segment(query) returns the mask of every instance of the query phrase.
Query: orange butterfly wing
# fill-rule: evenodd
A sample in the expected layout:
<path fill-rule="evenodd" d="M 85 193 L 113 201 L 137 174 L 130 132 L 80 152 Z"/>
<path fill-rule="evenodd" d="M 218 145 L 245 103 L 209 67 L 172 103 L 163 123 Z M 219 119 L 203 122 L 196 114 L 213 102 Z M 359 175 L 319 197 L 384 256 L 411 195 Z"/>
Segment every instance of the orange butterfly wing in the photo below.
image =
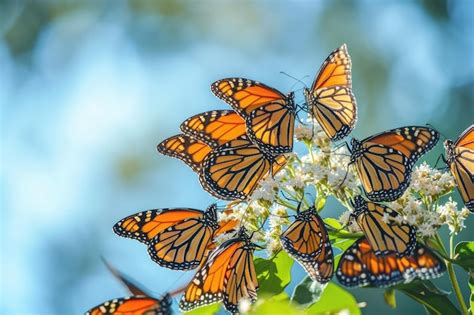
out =
<path fill-rule="evenodd" d="M 355 126 L 357 119 L 357 108 L 355 96 L 353 95 L 351 77 L 351 60 L 345 44 L 330 54 L 323 64 L 310 90 L 306 89 L 304 92 L 307 103 L 311 110 L 313 115 L 317 120 L 328 137 L 334 141 L 340 140 L 349 134 Z"/>
<path fill-rule="evenodd" d="M 467 208 L 474 213 L 474 125 L 472 125 L 465 130 L 454 144 L 449 140 L 444 141 L 447 154 L 447 163 L 450 168 L 451 172 L 454 177 L 460 194 Z"/>
<path fill-rule="evenodd" d="M 361 196 L 354 197 L 354 211 L 351 215 L 355 218 L 356 222 L 364 233 L 368 241 L 372 247 L 375 255 L 385 255 L 391 253 L 395 253 L 399 256 L 406 256 L 412 253 L 416 245 L 416 228 L 405 223 L 394 223 L 395 218 L 399 216 L 397 212 L 385 206 L 364 200 Z M 384 214 L 387 214 L 390 222 L 384 222 Z"/>
<path fill-rule="evenodd" d="M 205 212 L 193 209 L 172 209 L 150 210 L 139 213 L 125 218 L 117 223 L 114 227 L 114 232 L 121 236 L 136 239 L 148 245 L 148 252 L 153 261 L 164 267 L 176 270 L 187 270 L 195 268 L 199 266 L 205 257 L 208 245 L 212 243 L 212 239 L 215 231 L 218 227 L 216 214 L 215 205 L 211 205 Z"/>
<path fill-rule="evenodd" d="M 214 196 L 225 200 L 246 199 L 257 187 L 261 179 L 268 175 L 273 162 L 254 144 L 245 137 L 230 141 L 214 150 L 205 158 L 200 176 L 200 182 L 204 189 Z"/>
<path fill-rule="evenodd" d="M 85 315 L 157 315 L 171 315 L 171 301 L 169 296 L 165 296 L 163 299 L 159 300 L 153 298 L 147 297 L 131 296 L 133 297 L 114 299 L 103 303 L 86 312 Z"/>
<path fill-rule="evenodd" d="M 223 300 L 225 308 L 230 312 L 234 313 L 238 312 L 238 302 L 242 299 L 256 300 L 256 292 L 258 288 L 257 278 L 253 261 L 253 253 L 255 246 L 250 242 L 249 238 L 242 229 L 238 237 L 225 242 L 211 254 L 208 261 L 196 274 L 188 286 L 179 304 L 181 311 L 189 311 L 195 308 L 218 302 Z"/>
<path fill-rule="evenodd" d="M 301 212 L 297 215 L 296 219 L 281 236 L 282 247 L 294 258 L 298 261 L 306 271 L 312 280 L 322 283 L 326 283 L 332 278 L 334 269 L 333 262 L 333 253 L 331 244 L 324 223 L 313 207 L 307 210 Z"/>
<path fill-rule="evenodd" d="M 180 127 L 182 132 L 187 135 L 205 143 L 214 148 L 239 137 L 246 134 L 245 122 L 240 115 L 233 111 L 229 110 L 215 110 L 213 111 L 205 112 L 191 117 L 182 123 Z"/>
<path fill-rule="evenodd" d="M 158 144 L 157 148 L 158 152 L 162 154 L 180 159 L 193 169 L 195 172 L 199 173 L 201 170 L 201 166 L 202 162 L 207 155 L 211 152 L 212 148 L 204 142 L 194 139 L 184 134 L 180 134 L 169 138 Z"/>
<path fill-rule="evenodd" d="M 278 91 L 261 83 L 252 80 L 240 78 L 229 78 L 217 81 L 211 85 L 211 91 L 218 97 L 226 102 L 238 113 L 245 119 L 247 127 L 247 133 L 252 141 L 258 145 L 264 151 L 271 154 L 278 154 L 291 152 L 293 148 L 293 144 L 294 124 L 296 115 L 295 111 L 294 96 L 292 93 L 287 97 Z"/>
<path fill-rule="evenodd" d="M 439 140 L 439 133 L 432 129 L 425 127 L 410 126 L 390 130 L 373 136 L 361 141 L 352 138 L 351 159 L 351 163 L 354 163 L 360 179 L 368 198 L 373 201 L 392 201 L 398 199 L 408 187 L 410 180 L 413 166 L 421 156 L 433 148 Z"/>
<path fill-rule="evenodd" d="M 336 273 L 337 278 L 340 283 L 349 287 L 357 287 L 370 285 L 376 287 L 389 287 L 403 282 L 407 283 L 416 278 L 424 280 L 439 277 L 445 270 L 444 262 L 426 247 L 418 243 L 413 254 L 409 256 L 402 257 L 398 257 L 394 254 L 390 254 L 382 256 L 376 256 L 367 239 L 363 237 L 357 241 L 342 254 Z"/>
<path fill-rule="evenodd" d="M 366 145 L 379 144 L 394 149 L 401 153 L 409 159 L 412 165 L 424 154 L 433 148 L 437 143 L 439 139 L 439 133 L 432 128 L 420 126 L 411 126 L 407 127 L 403 127 L 395 129 L 367 138 L 364 142 Z"/>

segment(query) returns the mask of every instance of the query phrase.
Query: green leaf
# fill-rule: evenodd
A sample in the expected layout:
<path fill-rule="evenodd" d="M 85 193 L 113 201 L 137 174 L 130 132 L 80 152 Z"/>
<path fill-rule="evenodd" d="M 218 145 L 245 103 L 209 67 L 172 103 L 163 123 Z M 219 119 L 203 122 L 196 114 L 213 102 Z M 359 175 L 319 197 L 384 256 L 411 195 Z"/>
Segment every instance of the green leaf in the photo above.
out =
<path fill-rule="evenodd" d="M 291 268 L 294 261 L 285 251 L 281 251 L 272 259 L 255 258 L 255 266 L 258 278 L 259 286 L 259 294 L 271 293 L 272 295 L 281 293 L 291 281 Z"/>
<path fill-rule="evenodd" d="M 469 269 L 474 269 L 474 242 L 470 242 L 464 241 L 466 242 L 461 242 L 456 245 L 455 250 L 455 259 L 453 262 L 461 266 L 466 270 L 469 271 Z"/>
<path fill-rule="evenodd" d="M 328 283 L 321 296 L 319 300 L 313 305 L 307 309 L 307 314 L 331 314 L 339 312 L 346 309 L 349 314 L 354 315 L 361 314 L 361 312 L 354 297 L 347 291 L 341 287 L 333 283 Z"/>
<path fill-rule="evenodd" d="M 316 205 L 316 209 L 318 212 L 323 209 L 326 203 L 327 199 L 328 198 L 324 197 L 319 199 Z"/>
<path fill-rule="evenodd" d="M 453 304 L 449 299 L 447 292 L 443 291 L 438 288 L 430 281 L 415 281 L 408 284 L 397 285 L 394 288 L 402 292 L 419 303 L 423 305 L 430 314 L 437 314 L 441 315 L 446 314 L 460 314 L 460 312 Z"/>
<path fill-rule="evenodd" d="M 307 314 L 299 309 L 294 305 L 290 303 L 288 295 L 286 293 L 282 293 L 272 297 L 266 297 L 264 296 L 260 297 L 250 314 L 261 315 L 275 314 L 302 315 Z"/>
<path fill-rule="evenodd" d="M 315 285 L 313 280 L 308 276 L 307 276 L 296 286 L 291 297 L 291 301 L 301 305 L 305 307 L 308 307 L 315 303 L 320 297 L 323 291 L 323 287 L 320 285 Z"/>
<path fill-rule="evenodd" d="M 391 288 L 384 290 L 384 299 L 386 303 L 386 304 L 390 306 L 390 308 L 395 309 L 396 307 L 396 301 L 395 290 Z"/>
<path fill-rule="evenodd" d="M 197 308 L 191 311 L 184 313 L 187 315 L 202 315 L 217 314 L 221 308 L 221 303 L 216 303 L 214 304 L 208 305 L 203 307 Z"/>
<path fill-rule="evenodd" d="M 325 218 L 323 221 L 328 225 L 335 230 L 338 230 L 342 229 L 342 226 L 339 221 L 333 218 Z"/>

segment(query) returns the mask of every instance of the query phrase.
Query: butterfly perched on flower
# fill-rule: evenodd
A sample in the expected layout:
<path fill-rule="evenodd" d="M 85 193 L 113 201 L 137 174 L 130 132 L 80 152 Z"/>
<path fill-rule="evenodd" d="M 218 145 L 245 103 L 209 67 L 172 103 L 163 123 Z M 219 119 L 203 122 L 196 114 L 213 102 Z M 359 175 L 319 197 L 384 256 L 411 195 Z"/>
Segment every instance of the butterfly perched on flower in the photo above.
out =
<path fill-rule="evenodd" d="M 383 205 L 367 201 L 361 196 L 356 196 L 353 201 L 354 212 L 351 215 L 356 221 L 361 229 L 364 233 L 376 256 L 383 255 L 390 253 L 395 253 L 399 256 L 406 256 L 412 253 L 416 245 L 416 229 L 412 226 L 405 223 L 401 222 L 399 214 L 395 211 Z"/>
<path fill-rule="evenodd" d="M 280 237 L 282 246 L 294 259 L 300 263 L 307 272 L 312 280 L 322 283 L 328 282 L 333 277 L 333 253 L 328 234 L 323 221 L 314 207 L 308 209 L 300 212 L 296 216 L 295 220 Z"/>
<path fill-rule="evenodd" d="M 419 158 L 434 147 L 437 143 L 439 139 L 439 133 L 433 129 L 428 127 L 414 126 L 407 126 L 383 132 L 360 141 L 355 139 L 351 139 L 351 159 L 350 163 L 354 164 L 367 196 L 372 201 L 393 201 L 399 198 L 405 191 L 409 185 L 413 167 Z"/>
<path fill-rule="evenodd" d="M 313 117 L 317 120 L 323 130 L 331 140 L 336 141 L 344 138 L 351 132 L 355 125 L 357 120 L 357 106 L 355 97 L 352 92 L 351 69 L 351 60 L 347 50 L 347 46 L 344 44 L 332 52 L 323 63 L 310 89 L 305 88 L 304 93 L 307 105 Z"/>
<path fill-rule="evenodd" d="M 389 254 L 377 256 L 366 238 L 363 237 L 359 239 L 344 252 L 341 257 L 336 272 L 336 276 L 339 282 L 345 286 L 352 287 L 372 286 L 373 287 L 387 287 L 402 283 L 408 283 L 415 279 L 419 279 L 423 280 L 437 278 L 445 271 L 446 267 L 440 258 L 424 245 L 417 243 L 412 255 L 402 257 L 398 257 L 394 254 Z"/>
<path fill-rule="evenodd" d="M 241 228 L 236 237 L 226 241 L 219 246 L 216 250 L 212 252 L 204 266 L 199 269 L 187 287 L 183 296 L 179 304 L 179 308 L 183 311 L 189 311 L 195 308 L 222 301 L 226 310 L 232 313 L 237 313 L 239 301 L 243 299 L 249 300 L 253 302 L 256 301 L 258 285 L 257 277 L 253 260 L 253 253 L 257 245 L 251 242 L 251 237 L 244 228 Z"/>
<path fill-rule="evenodd" d="M 217 206 L 214 204 L 207 208 L 204 212 L 196 209 L 186 208 L 160 209 L 149 210 L 128 216 L 114 225 L 113 231 L 120 236 L 131 238 L 146 244 L 148 247 L 148 252 L 153 261 L 164 267 L 176 270 L 189 270 L 198 267 L 202 262 L 212 244 L 214 237 L 232 231 L 237 223 L 231 224 L 225 221 L 218 224 L 217 215 Z M 225 230 L 219 227 L 225 225 Z"/>
<path fill-rule="evenodd" d="M 202 187 L 213 196 L 225 200 L 245 199 L 255 190 L 262 179 L 268 175 L 275 174 L 285 165 L 287 160 L 284 155 L 275 156 L 269 155 L 264 152 L 244 135 L 215 147 L 186 135 L 180 134 L 169 138 L 160 143 L 156 148 L 160 153 L 180 159 L 193 169 L 198 175 Z"/>
<path fill-rule="evenodd" d="M 228 78 L 214 82 L 211 86 L 211 91 L 218 97 L 230 105 L 245 121 L 247 128 L 247 133 L 252 142 L 258 145 L 261 150 L 270 155 L 276 155 L 293 151 L 293 141 L 294 127 L 296 115 L 296 107 L 294 101 L 294 93 L 290 93 L 286 96 L 277 90 L 259 82 L 243 78 Z"/>
<path fill-rule="evenodd" d="M 85 313 L 85 315 L 127 315 L 131 314 L 138 315 L 172 315 L 171 306 L 171 298 L 168 294 L 159 299 L 142 296 L 132 296 L 110 300 L 98 305 Z"/>
<path fill-rule="evenodd" d="M 452 174 L 454 177 L 461 197 L 469 211 L 474 212 L 474 125 L 471 125 L 462 133 L 456 141 L 446 140 L 444 144 L 447 156 L 446 163 L 450 169 Z"/>

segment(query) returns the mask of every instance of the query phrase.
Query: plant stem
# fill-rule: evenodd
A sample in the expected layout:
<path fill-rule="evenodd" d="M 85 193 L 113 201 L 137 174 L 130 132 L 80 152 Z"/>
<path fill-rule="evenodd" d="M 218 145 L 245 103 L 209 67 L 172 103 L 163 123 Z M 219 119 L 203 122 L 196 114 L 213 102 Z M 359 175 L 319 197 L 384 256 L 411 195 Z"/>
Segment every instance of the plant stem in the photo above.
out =
<path fill-rule="evenodd" d="M 446 260 L 445 261 L 450 279 L 457 299 L 463 315 L 469 315 L 468 310 L 463 298 L 462 294 L 454 269 L 453 265 L 450 261 Z M 452 260 L 453 258 L 453 237 L 451 234 L 449 243 L 450 245 L 449 252 L 449 256 Z M 448 253 L 447 253 L 443 243 L 439 236 L 439 234 L 436 234 L 436 239 L 437 241 L 440 245 L 443 250 L 445 255 L 448 256 Z"/>

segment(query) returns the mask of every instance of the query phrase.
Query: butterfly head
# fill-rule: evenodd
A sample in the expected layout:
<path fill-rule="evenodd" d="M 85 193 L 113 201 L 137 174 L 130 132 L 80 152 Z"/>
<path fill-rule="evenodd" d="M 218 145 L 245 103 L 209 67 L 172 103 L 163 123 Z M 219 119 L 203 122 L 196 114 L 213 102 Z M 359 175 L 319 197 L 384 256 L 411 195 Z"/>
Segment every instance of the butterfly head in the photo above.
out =
<path fill-rule="evenodd" d="M 292 109 L 295 110 L 296 110 L 295 99 L 295 93 L 293 92 L 289 92 L 286 98 L 287 106 Z"/>
<path fill-rule="evenodd" d="M 306 222 L 310 222 L 313 218 L 313 217 L 316 212 L 316 210 L 314 206 L 306 210 L 302 211 L 297 214 L 296 219 L 302 221 Z"/>
<path fill-rule="evenodd" d="M 357 157 L 359 157 L 362 153 L 363 149 L 362 146 L 362 142 L 354 138 L 352 138 L 350 143 L 350 147 L 349 150 L 351 154 L 350 164 L 354 163 Z"/>
<path fill-rule="evenodd" d="M 210 225 L 212 228 L 216 229 L 218 228 L 217 217 L 217 204 L 213 203 L 215 204 L 212 204 L 206 209 L 205 214 L 205 220 L 206 224 Z"/>
<path fill-rule="evenodd" d="M 350 203 L 354 210 L 351 214 L 352 217 L 357 217 L 359 213 L 360 213 L 366 209 L 367 207 L 367 201 L 360 195 L 356 196 L 350 201 Z"/>
<path fill-rule="evenodd" d="M 444 141 L 444 147 L 446 152 L 447 158 L 447 163 L 450 164 L 453 162 L 455 154 L 454 149 L 454 144 L 452 140 L 448 139 Z"/>

